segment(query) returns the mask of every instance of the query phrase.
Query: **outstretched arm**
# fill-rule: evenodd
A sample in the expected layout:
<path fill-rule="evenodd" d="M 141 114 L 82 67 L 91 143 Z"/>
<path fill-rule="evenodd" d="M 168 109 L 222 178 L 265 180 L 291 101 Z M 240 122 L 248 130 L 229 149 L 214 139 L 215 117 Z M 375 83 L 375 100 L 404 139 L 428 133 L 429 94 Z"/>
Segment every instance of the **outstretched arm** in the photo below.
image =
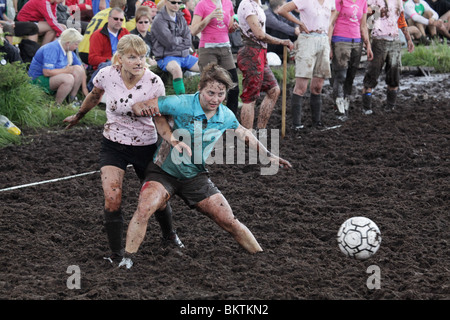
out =
<path fill-rule="evenodd" d="M 83 101 L 82 105 L 77 113 L 64 119 L 63 122 L 65 122 L 69 123 L 65 129 L 69 129 L 78 123 L 84 116 L 87 113 L 97 105 L 99 104 L 104 93 L 104 90 L 94 87 L 94 88 L 86 97 Z"/>
<path fill-rule="evenodd" d="M 288 161 L 281 158 L 273 154 L 255 137 L 251 131 L 241 125 L 235 130 L 237 138 L 244 142 L 251 148 L 255 150 L 260 154 L 266 154 L 270 161 L 276 163 L 281 167 L 292 168 L 292 165 Z"/>

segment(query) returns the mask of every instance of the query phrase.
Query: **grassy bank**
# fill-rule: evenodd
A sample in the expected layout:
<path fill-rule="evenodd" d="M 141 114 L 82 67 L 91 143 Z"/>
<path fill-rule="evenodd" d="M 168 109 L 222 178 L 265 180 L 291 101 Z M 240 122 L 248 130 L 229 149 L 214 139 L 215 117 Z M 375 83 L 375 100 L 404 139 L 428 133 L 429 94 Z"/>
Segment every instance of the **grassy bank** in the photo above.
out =
<path fill-rule="evenodd" d="M 402 55 L 402 62 L 403 66 L 416 66 L 429 67 L 433 67 L 436 73 L 450 73 L 450 46 L 446 44 L 442 44 L 434 42 L 428 46 L 416 46 L 414 52 L 408 53 L 405 49 Z"/>

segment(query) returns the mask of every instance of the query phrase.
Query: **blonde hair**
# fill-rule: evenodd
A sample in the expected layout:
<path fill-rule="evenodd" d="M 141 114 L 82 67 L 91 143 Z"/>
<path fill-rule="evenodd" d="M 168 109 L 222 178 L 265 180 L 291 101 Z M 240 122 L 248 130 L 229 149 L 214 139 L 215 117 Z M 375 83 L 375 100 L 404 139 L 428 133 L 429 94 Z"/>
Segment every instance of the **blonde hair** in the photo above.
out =
<path fill-rule="evenodd" d="M 79 31 L 74 28 L 68 28 L 62 32 L 59 38 L 61 45 L 67 44 L 80 43 L 83 38 L 83 37 Z M 68 65 L 72 65 L 73 61 L 73 57 L 72 52 L 68 50 L 66 52 L 68 63 Z"/>
<path fill-rule="evenodd" d="M 146 55 L 148 49 L 146 44 L 142 38 L 137 35 L 133 34 L 127 34 L 122 37 L 119 41 L 117 45 L 117 50 L 112 59 L 112 65 L 119 65 L 119 60 L 118 55 L 122 56 L 128 53 L 135 53 L 138 55 Z"/>

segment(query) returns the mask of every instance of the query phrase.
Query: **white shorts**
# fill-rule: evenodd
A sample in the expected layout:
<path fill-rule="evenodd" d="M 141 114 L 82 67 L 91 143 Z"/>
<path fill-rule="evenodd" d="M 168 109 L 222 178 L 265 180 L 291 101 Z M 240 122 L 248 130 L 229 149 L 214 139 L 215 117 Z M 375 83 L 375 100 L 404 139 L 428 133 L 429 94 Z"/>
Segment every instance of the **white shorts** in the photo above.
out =
<path fill-rule="evenodd" d="M 331 77 L 330 58 L 330 49 L 328 36 L 325 34 L 303 34 L 303 33 L 298 36 L 296 43 L 296 48 L 297 52 L 295 58 L 295 77 L 312 79 L 310 78 L 322 78 L 326 79 Z"/>

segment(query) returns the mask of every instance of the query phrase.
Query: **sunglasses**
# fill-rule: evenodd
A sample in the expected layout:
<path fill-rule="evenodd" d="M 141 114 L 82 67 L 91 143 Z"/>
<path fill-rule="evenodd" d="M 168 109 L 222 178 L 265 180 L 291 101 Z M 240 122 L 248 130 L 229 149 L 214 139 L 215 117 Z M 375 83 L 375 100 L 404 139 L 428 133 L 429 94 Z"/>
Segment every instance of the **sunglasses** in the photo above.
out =
<path fill-rule="evenodd" d="M 168 1 L 172 4 L 175 5 L 181 5 L 184 3 L 182 2 L 172 1 Z"/>
<path fill-rule="evenodd" d="M 112 17 L 115 21 L 119 21 L 119 19 L 122 23 L 124 20 L 124 18 Z"/>
<path fill-rule="evenodd" d="M 148 24 L 151 22 L 149 21 L 140 21 L 137 23 L 142 24 Z"/>

